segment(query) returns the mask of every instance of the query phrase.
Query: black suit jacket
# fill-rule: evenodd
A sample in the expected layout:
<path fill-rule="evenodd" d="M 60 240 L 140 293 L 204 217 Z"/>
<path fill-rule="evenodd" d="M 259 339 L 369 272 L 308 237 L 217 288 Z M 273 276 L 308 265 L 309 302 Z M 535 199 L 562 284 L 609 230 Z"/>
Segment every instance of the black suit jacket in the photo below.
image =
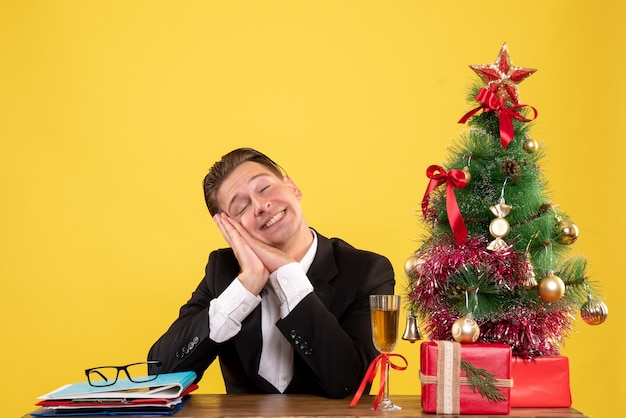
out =
<path fill-rule="evenodd" d="M 393 294 L 395 281 L 392 266 L 386 258 L 377 254 L 356 249 L 338 238 L 328 239 L 318 234 L 318 250 L 307 275 L 315 290 L 306 296 L 287 317 L 278 321 L 276 325 L 294 348 L 294 376 L 285 393 L 309 393 L 340 399 L 356 391 L 369 364 L 378 354 L 372 343 L 369 304 L 369 294 Z M 221 294 L 239 273 L 239 266 L 231 249 L 220 249 L 210 254 L 204 277 L 190 299 L 180 310 L 180 315 L 167 331 L 152 347 L 147 358 L 151 360 L 159 360 L 163 363 L 162 372 L 194 370 L 199 380 L 206 369 L 218 355 L 227 393 L 277 393 L 277 389 L 258 374 L 262 343 L 260 305 L 243 321 L 241 331 L 228 341 L 219 344 L 209 339 L 209 322 L 208 307 L 211 300 Z"/>

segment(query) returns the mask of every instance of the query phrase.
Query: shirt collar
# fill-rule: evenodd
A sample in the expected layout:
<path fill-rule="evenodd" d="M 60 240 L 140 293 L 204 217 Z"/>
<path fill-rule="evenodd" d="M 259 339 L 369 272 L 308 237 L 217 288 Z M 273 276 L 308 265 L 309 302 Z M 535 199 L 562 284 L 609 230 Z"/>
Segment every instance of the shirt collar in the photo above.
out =
<path fill-rule="evenodd" d="M 307 251 L 304 256 L 299 262 L 304 272 L 307 272 L 311 265 L 314 259 L 317 252 L 318 237 L 315 231 L 311 229 L 313 235 L 313 239 L 312 243 L 310 247 Z"/>

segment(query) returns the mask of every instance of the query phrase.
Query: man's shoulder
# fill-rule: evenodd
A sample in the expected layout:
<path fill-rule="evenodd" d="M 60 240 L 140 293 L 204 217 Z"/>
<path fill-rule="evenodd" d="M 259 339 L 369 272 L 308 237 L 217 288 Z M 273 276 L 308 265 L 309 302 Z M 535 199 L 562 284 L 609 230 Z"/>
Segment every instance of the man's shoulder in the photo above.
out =
<path fill-rule="evenodd" d="M 232 249 L 230 248 L 218 248 L 220 249 L 215 249 L 210 252 L 209 256 L 210 260 L 211 258 L 220 259 L 229 259 L 234 257 L 234 253 Z"/>
<path fill-rule="evenodd" d="M 234 253 L 232 249 L 232 248 L 227 247 L 229 248 L 221 248 L 215 249 L 211 251 L 211 255 L 216 254 L 214 255 L 219 256 L 223 257 L 227 256 L 229 257 L 234 256 Z"/>
<path fill-rule="evenodd" d="M 332 238 L 324 238 L 320 240 L 318 266 L 323 265 L 326 270 L 323 271 L 328 271 L 330 265 L 334 266 L 337 277 L 343 277 L 352 287 L 354 284 L 354 278 L 358 276 L 363 283 L 370 283 L 364 287 L 368 293 L 371 289 L 369 285 L 373 286 L 382 281 L 393 280 L 394 275 L 392 265 L 389 259 L 383 255 L 367 250 L 358 248 L 341 238 L 334 237 Z M 340 282 L 335 281 L 335 286 Z"/>
<path fill-rule="evenodd" d="M 335 254 L 361 258 L 366 258 L 379 259 L 388 260 L 385 256 L 375 252 L 369 250 L 358 248 L 349 243 L 343 239 L 338 237 L 326 238 L 322 236 L 319 243 L 326 241 L 331 248 Z"/>
<path fill-rule="evenodd" d="M 232 269 L 238 269 L 238 263 L 233 251 L 231 248 L 220 248 L 212 251 L 209 255 L 208 266 L 212 265 L 219 269 L 229 268 Z"/>

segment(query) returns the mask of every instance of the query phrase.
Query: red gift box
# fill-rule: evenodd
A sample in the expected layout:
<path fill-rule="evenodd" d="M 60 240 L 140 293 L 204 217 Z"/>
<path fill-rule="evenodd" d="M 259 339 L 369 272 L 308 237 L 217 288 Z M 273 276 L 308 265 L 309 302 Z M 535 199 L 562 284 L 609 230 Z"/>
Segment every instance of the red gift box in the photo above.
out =
<path fill-rule="evenodd" d="M 570 389 L 569 366 L 568 358 L 564 356 L 541 356 L 529 361 L 513 357 L 511 371 L 514 385 L 511 391 L 511 407 L 571 407 L 572 401 Z"/>
<path fill-rule="evenodd" d="M 421 343 L 420 376 L 422 390 L 421 401 L 423 410 L 428 413 L 447 414 L 510 414 L 510 389 L 513 383 L 511 379 L 511 349 L 509 345 L 479 343 L 462 345 L 456 342 L 444 341 L 426 342 Z M 475 369 L 483 369 L 494 376 L 497 389 L 505 400 L 496 401 L 490 400 L 483 396 L 479 391 L 475 391 L 470 387 L 465 374 L 461 369 L 461 361 L 469 362 Z"/>

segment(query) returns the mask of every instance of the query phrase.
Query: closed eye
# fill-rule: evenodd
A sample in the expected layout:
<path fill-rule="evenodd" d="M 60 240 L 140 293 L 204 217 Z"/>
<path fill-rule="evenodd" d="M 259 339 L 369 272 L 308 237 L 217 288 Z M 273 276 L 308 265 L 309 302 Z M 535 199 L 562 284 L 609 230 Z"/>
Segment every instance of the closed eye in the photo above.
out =
<path fill-rule="evenodd" d="M 244 205 L 240 208 L 237 210 L 237 216 L 239 216 L 243 214 L 248 207 L 248 205 L 246 204 Z"/>
<path fill-rule="evenodd" d="M 247 208 L 249 205 L 249 199 L 239 198 L 231 205 L 230 212 L 233 216 L 239 216 L 244 213 Z"/>

